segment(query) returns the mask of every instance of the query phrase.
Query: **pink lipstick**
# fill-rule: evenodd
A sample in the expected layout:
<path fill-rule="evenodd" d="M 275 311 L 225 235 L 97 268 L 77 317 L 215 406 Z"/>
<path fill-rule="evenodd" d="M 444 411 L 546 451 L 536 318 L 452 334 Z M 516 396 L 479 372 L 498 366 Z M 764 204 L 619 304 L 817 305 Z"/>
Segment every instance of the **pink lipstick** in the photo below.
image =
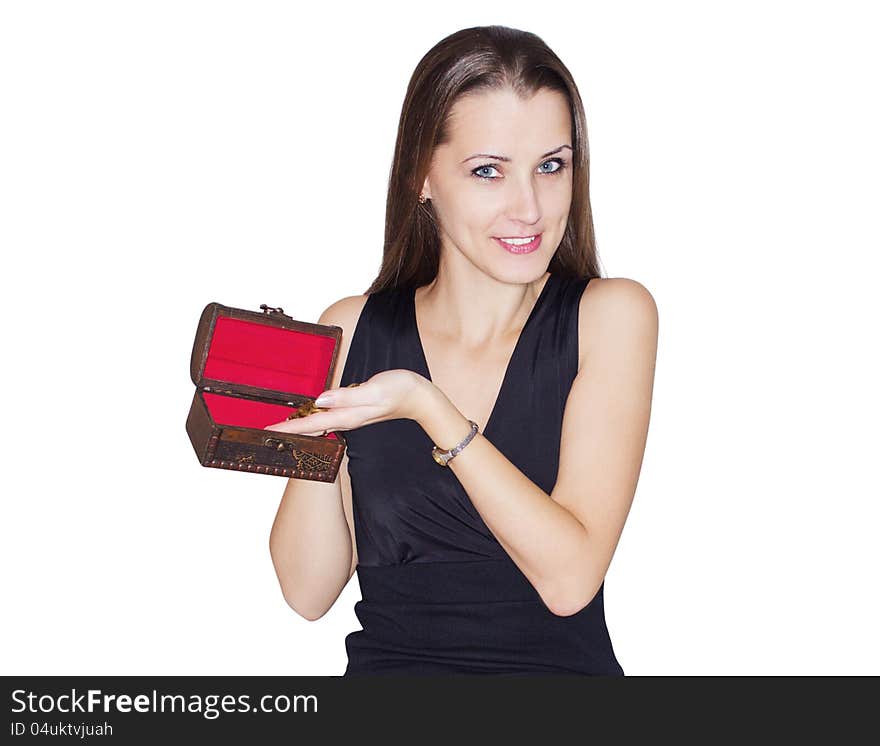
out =
<path fill-rule="evenodd" d="M 516 239 L 515 243 L 509 242 L 497 237 L 492 238 L 507 251 L 514 254 L 525 254 L 533 252 L 540 246 L 542 234 L 537 234 L 529 241 L 525 243 L 521 242 L 521 239 Z"/>

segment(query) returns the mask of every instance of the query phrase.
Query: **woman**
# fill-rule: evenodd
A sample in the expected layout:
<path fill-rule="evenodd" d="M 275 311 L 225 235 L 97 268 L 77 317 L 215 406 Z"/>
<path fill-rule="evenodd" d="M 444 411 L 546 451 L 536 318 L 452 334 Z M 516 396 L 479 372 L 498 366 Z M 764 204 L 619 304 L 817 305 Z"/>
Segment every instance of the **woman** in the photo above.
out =
<path fill-rule="evenodd" d="M 568 70 L 537 35 L 492 25 L 462 30 L 444 39 L 423 58 L 412 76 L 401 116 L 389 188 L 385 247 L 381 270 L 366 295 L 345 298 L 328 307 L 318 322 L 342 326 L 343 342 L 332 387 L 315 401 L 324 410 L 266 428 L 313 435 L 342 430 L 348 445 L 336 484 L 289 480 L 271 533 L 270 548 L 285 599 L 306 619 L 325 614 L 356 570 L 363 598 L 354 607 L 363 628 L 346 636 L 347 675 L 384 673 L 561 674 L 623 675 L 604 622 L 603 582 L 635 493 L 647 436 L 657 341 L 657 310 L 651 294 L 635 280 L 599 278 L 589 196 L 589 154 L 583 105 Z"/>

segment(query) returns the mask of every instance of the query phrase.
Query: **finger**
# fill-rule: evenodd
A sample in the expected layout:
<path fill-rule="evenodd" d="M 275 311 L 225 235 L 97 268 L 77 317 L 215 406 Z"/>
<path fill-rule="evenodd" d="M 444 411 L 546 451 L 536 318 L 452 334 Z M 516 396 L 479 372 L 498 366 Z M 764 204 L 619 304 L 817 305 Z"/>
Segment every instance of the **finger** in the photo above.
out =
<path fill-rule="evenodd" d="M 297 418 L 290 420 L 286 420 L 266 426 L 263 430 L 271 430 L 294 434 L 302 434 L 321 433 L 325 430 L 333 429 L 338 426 L 338 422 L 332 421 L 338 419 L 336 416 L 329 418 L 325 414 L 315 413 L 304 417 Z"/>
<path fill-rule="evenodd" d="M 358 404 L 357 394 L 355 390 L 361 383 L 352 383 L 347 386 L 334 388 L 323 391 L 315 400 L 315 405 L 319 407 L 328 407 L 351 406 Z"/>
<path fill-rule="evenodd" d="M 284 423 L 279 423 L 264 427 L 264 430 L 276 431 L 288 434 L 293 434 L 311 436 L 315 437 L 318 436 L 323 436 L 329 432 L 334 432 L 333 429 L 324 430 L 324 429 L 312 431 L 298 431 L 294 432 L 285 426 L 286 422 Z"/>

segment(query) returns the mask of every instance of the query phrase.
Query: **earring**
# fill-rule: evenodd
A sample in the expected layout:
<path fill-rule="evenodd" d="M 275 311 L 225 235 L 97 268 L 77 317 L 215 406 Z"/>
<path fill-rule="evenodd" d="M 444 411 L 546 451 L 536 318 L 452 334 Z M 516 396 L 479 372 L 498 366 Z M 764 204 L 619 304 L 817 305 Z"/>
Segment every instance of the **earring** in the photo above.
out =
<path fill-rule="evenodd" d="M 427 198 L 423 195 L 425 194 L 420 194 L 419 197 L 419 201 L 422 205 L 423 204 L 427 201 Z"/>

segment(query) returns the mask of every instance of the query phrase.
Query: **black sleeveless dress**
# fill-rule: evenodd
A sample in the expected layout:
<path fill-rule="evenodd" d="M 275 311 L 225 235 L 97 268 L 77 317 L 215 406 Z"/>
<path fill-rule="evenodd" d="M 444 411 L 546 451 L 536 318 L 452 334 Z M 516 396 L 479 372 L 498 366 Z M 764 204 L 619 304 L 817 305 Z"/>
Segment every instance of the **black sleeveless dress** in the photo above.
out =
<path fill-rule="evenodd" d="M 435 464 L 431 455 L 433 442 L 415 420 L 397 418 L 346 431 L 358 564 L 356 569 L 362 597 L 353 607 L 362 627 L 344 638 L 349 661 L 344 676 L 367 674 L 547 674 L 624 675 L 613 650 L 604 618 L 603 583 L 593 600 L 578 613 L 565 617 L 553 614 L 483 521 L 452 470 Z M 549 495 L 556 481 L 564 405 L 578 368 L 578 311 L 580 296 L 589 281 L 550 274 L 512 352 L 494 408 L 482 434 L 518 468 Z M 385 289 L 367 297 L 353 336 L 340 385 L 364 381 L 379 371 L 402 368 L 430 377 L 416 324 L 413 287 Z"/>

